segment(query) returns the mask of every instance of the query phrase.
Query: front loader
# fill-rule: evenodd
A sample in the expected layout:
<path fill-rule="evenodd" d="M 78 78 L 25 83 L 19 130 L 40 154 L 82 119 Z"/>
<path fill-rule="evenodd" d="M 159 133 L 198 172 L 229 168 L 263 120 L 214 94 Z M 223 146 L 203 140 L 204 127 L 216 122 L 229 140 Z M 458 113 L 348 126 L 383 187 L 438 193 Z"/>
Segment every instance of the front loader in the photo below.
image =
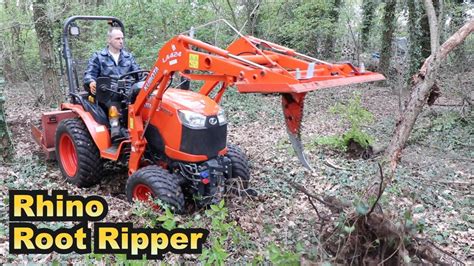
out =
<path fill-rule="evenodd" d="M 91 186 L 101 181 L 103 164 L 107 160 L 122 161 L 128 164 L 128 178 L 126 192 L 128 199 L 146 201 L 156 198 L 169 205 L 177 212 L 184 211 L 185 199 L 193 199 L 200 207 L 217 201 L 227 192 L 239 192 L 248 188 L 250 173 L 247 158 L 240 148 L 227 142 L 227 120 L 223 109 L 219 104 L 227 88 L 234 87 L 241 93 L 277 93 L 281 95 L 284 116 L 289 137 L 299 159 L 305 167 L 310 168 L 303 151 L 300 136 L 305 94 L 318 89 L 385 79 L 381 74 L 361 70 L 349 63 L 335 64 L 313 58 L 277 44 L 250 36 L 241 36 L 224 50 L 184 34 L 173 37 L 160 50 L 155 63 L 144 79 L 140 80 L 136 73 L 128 73 L 111 82 L 111 78 L 100 78 L 97 82 L 97 93 L 94 103 L 88 101 L 88 94 L 78 93 L 79 84 L 73 74 L 75 72 L 67 35 L 75 31 L 75 21 L 83 19 L 106 20 L 123 28 L 123 24 L 118 19 L 111 17 L 78 17 L 70 17 L 64 25 L 63 44 L 68 76 L 71 101 L 61 105 L 60 111 L 44 114 L 42 120 L 43 129 L 33 128 L 33 134 L 49 156 L 57 159 L 63 175 L 68 181 L 82 187 Z M 99 103 L 111 93 L 121 95 L 123 99 L 121 121 L 127 130 L 126 137 L 117 143 L 111 143 L 107 116 Z M 171 83 L 175 75 L 190 81 L 202 81 L 202 86 L 196 91 L 179 89 Z"/>

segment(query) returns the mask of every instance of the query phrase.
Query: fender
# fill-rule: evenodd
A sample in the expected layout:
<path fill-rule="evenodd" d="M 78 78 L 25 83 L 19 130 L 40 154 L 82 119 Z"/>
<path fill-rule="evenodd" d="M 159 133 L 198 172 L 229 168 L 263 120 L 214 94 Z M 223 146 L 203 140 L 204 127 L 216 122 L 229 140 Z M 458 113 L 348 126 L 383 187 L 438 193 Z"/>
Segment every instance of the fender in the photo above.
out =
<path fill-rule="evenodd" d="M 78 115 L 82 119 L 88 130 L 94 142 L 98 148 L 102 156 L 107 158 L 111 156 L 103 156 L 104 153 L 109 155 L 106 151 L 111 145 L 110 135 L 107 127 L 96 122 L 90 113 L 84 110 L 82 106 L 77 104 L 65 103 L 61 103 L 61 110 L 71 110 Z M 118 155 L 120 150 L 118 150 Z"/>

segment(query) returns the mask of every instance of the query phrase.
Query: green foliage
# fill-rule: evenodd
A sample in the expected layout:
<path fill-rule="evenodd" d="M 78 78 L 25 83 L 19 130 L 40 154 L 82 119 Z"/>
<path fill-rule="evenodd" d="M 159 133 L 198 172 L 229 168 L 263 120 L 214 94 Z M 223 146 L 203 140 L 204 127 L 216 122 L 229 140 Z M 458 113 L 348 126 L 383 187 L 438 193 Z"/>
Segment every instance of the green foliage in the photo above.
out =
<path fill-rule="evenodd" d="M 313 140 L 313 145 L 322 146 L 327 146 L 338 150 L 342 150 L 342 151 L 346 150 L 347 146 L 345 145 L 344 138 L 341 136 L 333 135 L 335 136 L 324 136 L 318 137 Z"/>
<path fill-rule="evenodd" d="M 313 140 L 313 144 L 316 145 L 328 146 L 340 150 L 345 150 L 352 140 L 364 148 L 368 148 L 374 141 L 371 136 L 362 130 L 362 127 L 373 122 L 373 114 L 361 106 L 361 99 L 360 94 L 354 94 L 354 98 L 351 98 L 347 104 L 338 103 L 334 106 L 330 108 L 330 112 L 339 116 L 344 124 L 348 124 L 349 128 L 342 136 L 332 136 L 318 137 Z"/>
<path fill-rule="evenodd" d="M 150 199 L 153 205 L 160 206 L 156 210 L 150 203 L 139 201 L 134 201 L 133 212 L 136 216 L 144 218 L 147 223 L 147 226 L 153 228 L 157 226 L 158 224 L 167 230 L 171 230 L 176 228 L 178 219 L 172 212 L 169 206 L 165 204 L 159 199 Z"/>
<path fill-rule="evenodd" d="M 128 260 L 126 254 L 114 254 L 115 260 L 115 264 L 119 265 L 128 266 L 137 266 L 148 265 L 149 263 L 149 262 L 146 258 L 146 256 L 143 256 L 141 260 Z"/>
<path fill-rule="evenodd" d="M 357 214 L 360 215 L 365 215 L 369 212 L 369 208 L 368 204 L 363 201 L 359 200 L 355 200 L 357 201 L 354 201 L 354 206 Z"/>
<path fill-rule="evenodd" d="M 409 143 L 413 143 L 420 142 L 426 144 L 433 145 L 435 148 L 447 150 L 455 150 L 464 148 L 469 146 L 469 141 L 471 138 L 473 127 L 472 128 L 474 118 L 471 113 L 463 117 L 458 111 L 448 111 L 446 112 L 429 114 L 428 116 L 421 118 L 417 125 L 414 129 L 409 140 Z M 442 142 L 438 141 L 443 138 Z"/>
<path fill-rule="evenodd" d="M 157 219 L 157 221 L 162 222 L 161 226 L 166 229 L 169 230 L 175 229 L 176 227 L 176 219 L 174 215 L 167 206 L 164 209 L 164 214 L 160 215 Z"/>
<path fill-rule="evenodd" d="M 334 18 L 330 15 L 335 1 L 296 1 L 283 1 L 270 5 L 262 10 L 264 20 L 262 24 L 264 34 L 263 38 L 279 43 L 303 53 L 307 53 L 311 55 L 316 55 L 318 48 L 322 47 L 327 36 L 332 35 L 340 36 L 340 26 L 334 23 Z"/>
<path fill-rule="evenodd" d="M 209 209 L 204 212 L 206 216 L 211 219 L 211 232 L 209 241 L 210 243 L 210 248 L 204 249 L 202 255 L 201 253 L 200 260 L 206 265 L 223 265 L 225 261 L 229 254 L 227 252 L 224 248 L 226 242 L 231 236 L 231 229 L 236 226 L 236 222 L 226 223 L 225 220 L 228 215 L 228 211 L 224 204 L 224 200 L 221 200 L 218 205 L 211 205 Z"/>
<path fill-rule="evenodd" d="M 296 253 L 289 251 L 285 251 L 281 249 L 276 245 L 273 242 L 267 249 L 270 261 L 275 265 L 300 265 L 300 255 Z"/>
<path fill-rule="evenodd" d="M 237 224 L 236 221 L 227 222 L 228 214 L 228 210 L 225 206 L 224 200 L 222 200 L 216 205 L 211 205 L 209 209 L 205 211 L 205 217 L 210 220 L 210 227 L 208 227 L 210 234 L 207 241 L 210 245 L 206 248 L 204 248 L 199 260 L 205 265 L 223 265 L 230 254 L 228 251 L 231 245 L 233 249 L 241 247 L 253 248 L 250 242 L 249 237 Z"/>

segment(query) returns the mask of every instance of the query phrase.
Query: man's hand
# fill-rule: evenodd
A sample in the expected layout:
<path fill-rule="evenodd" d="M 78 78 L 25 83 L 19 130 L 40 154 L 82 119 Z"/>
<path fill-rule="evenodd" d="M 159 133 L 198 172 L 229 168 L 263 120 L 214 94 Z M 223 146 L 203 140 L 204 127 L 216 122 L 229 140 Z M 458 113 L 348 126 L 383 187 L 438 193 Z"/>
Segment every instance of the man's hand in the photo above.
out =
<path fill-rule="evenodd" d="M 89 85 L 90 90 L 93 95 L 97 94 L 96 93 L 96 82 L 94 81 L 92 81 Z"/>

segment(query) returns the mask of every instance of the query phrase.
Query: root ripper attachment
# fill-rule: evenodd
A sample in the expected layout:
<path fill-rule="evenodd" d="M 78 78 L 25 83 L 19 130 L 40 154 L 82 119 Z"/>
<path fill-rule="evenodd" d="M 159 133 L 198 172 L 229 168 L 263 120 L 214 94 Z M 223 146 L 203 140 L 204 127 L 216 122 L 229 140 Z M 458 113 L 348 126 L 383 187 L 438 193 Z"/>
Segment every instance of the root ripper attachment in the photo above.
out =
<path fill-rule="evenodd" d="M 298 53 L 291 49 L 266 41 L 249 36 L 244 36 L 239 33 L 241 37 L 228 46 L 225 50 L 185 35 L 176 36 L 166 43 L 160 51 L 154 66 L 134 104 L 129 109 L 129 117 L 140 123 L 140 112 L 145 106 L 150 97 L 153 97 L 151 110 L 155 110 L 160 104 L 163 96 L 168 87 L 168 80 L 172 74 L 177 72 L 190 80 L 199 80 L 204 81 L 199 93 L 210 97 L 213 91 L 218 88 L 218 92 L 213 99 L 216 103 L 220 102 L 223 94 L 228 86 L 235 86 L 240 93 L 280 93 L 282 97 L 283 110 L 290 140 L 300 162 L 307 168 L 311 168 L 304 154 L 300 135 L 304 100 L 306 93 L 320 89 L 385 79 L 381 74 L 360 70 L 349 63 L 333 64 Z M 144 128 L 148 123 L 141 125 L 133 123 L 135 134 L 131 133 L 132 146 L 135 150 L 130 157 L 130 173 L 136 171 L 139 167 L 145 141 L 143 137 Z M 158 92 L 152 96 L 153 90 Z"/>
<path fill-rule="evenodd" d="M 305 168 L 312 170 L 310 165 L 305 156 L 301 139 L 301 126 L 303 115 L 304 103 L 304 99 L 307 93 L 282 93 L 282 104 L 285 121 L 287 127 L 287 131 L 289 138 L 294 150 L 296 153 L 298 158 Z"/>

